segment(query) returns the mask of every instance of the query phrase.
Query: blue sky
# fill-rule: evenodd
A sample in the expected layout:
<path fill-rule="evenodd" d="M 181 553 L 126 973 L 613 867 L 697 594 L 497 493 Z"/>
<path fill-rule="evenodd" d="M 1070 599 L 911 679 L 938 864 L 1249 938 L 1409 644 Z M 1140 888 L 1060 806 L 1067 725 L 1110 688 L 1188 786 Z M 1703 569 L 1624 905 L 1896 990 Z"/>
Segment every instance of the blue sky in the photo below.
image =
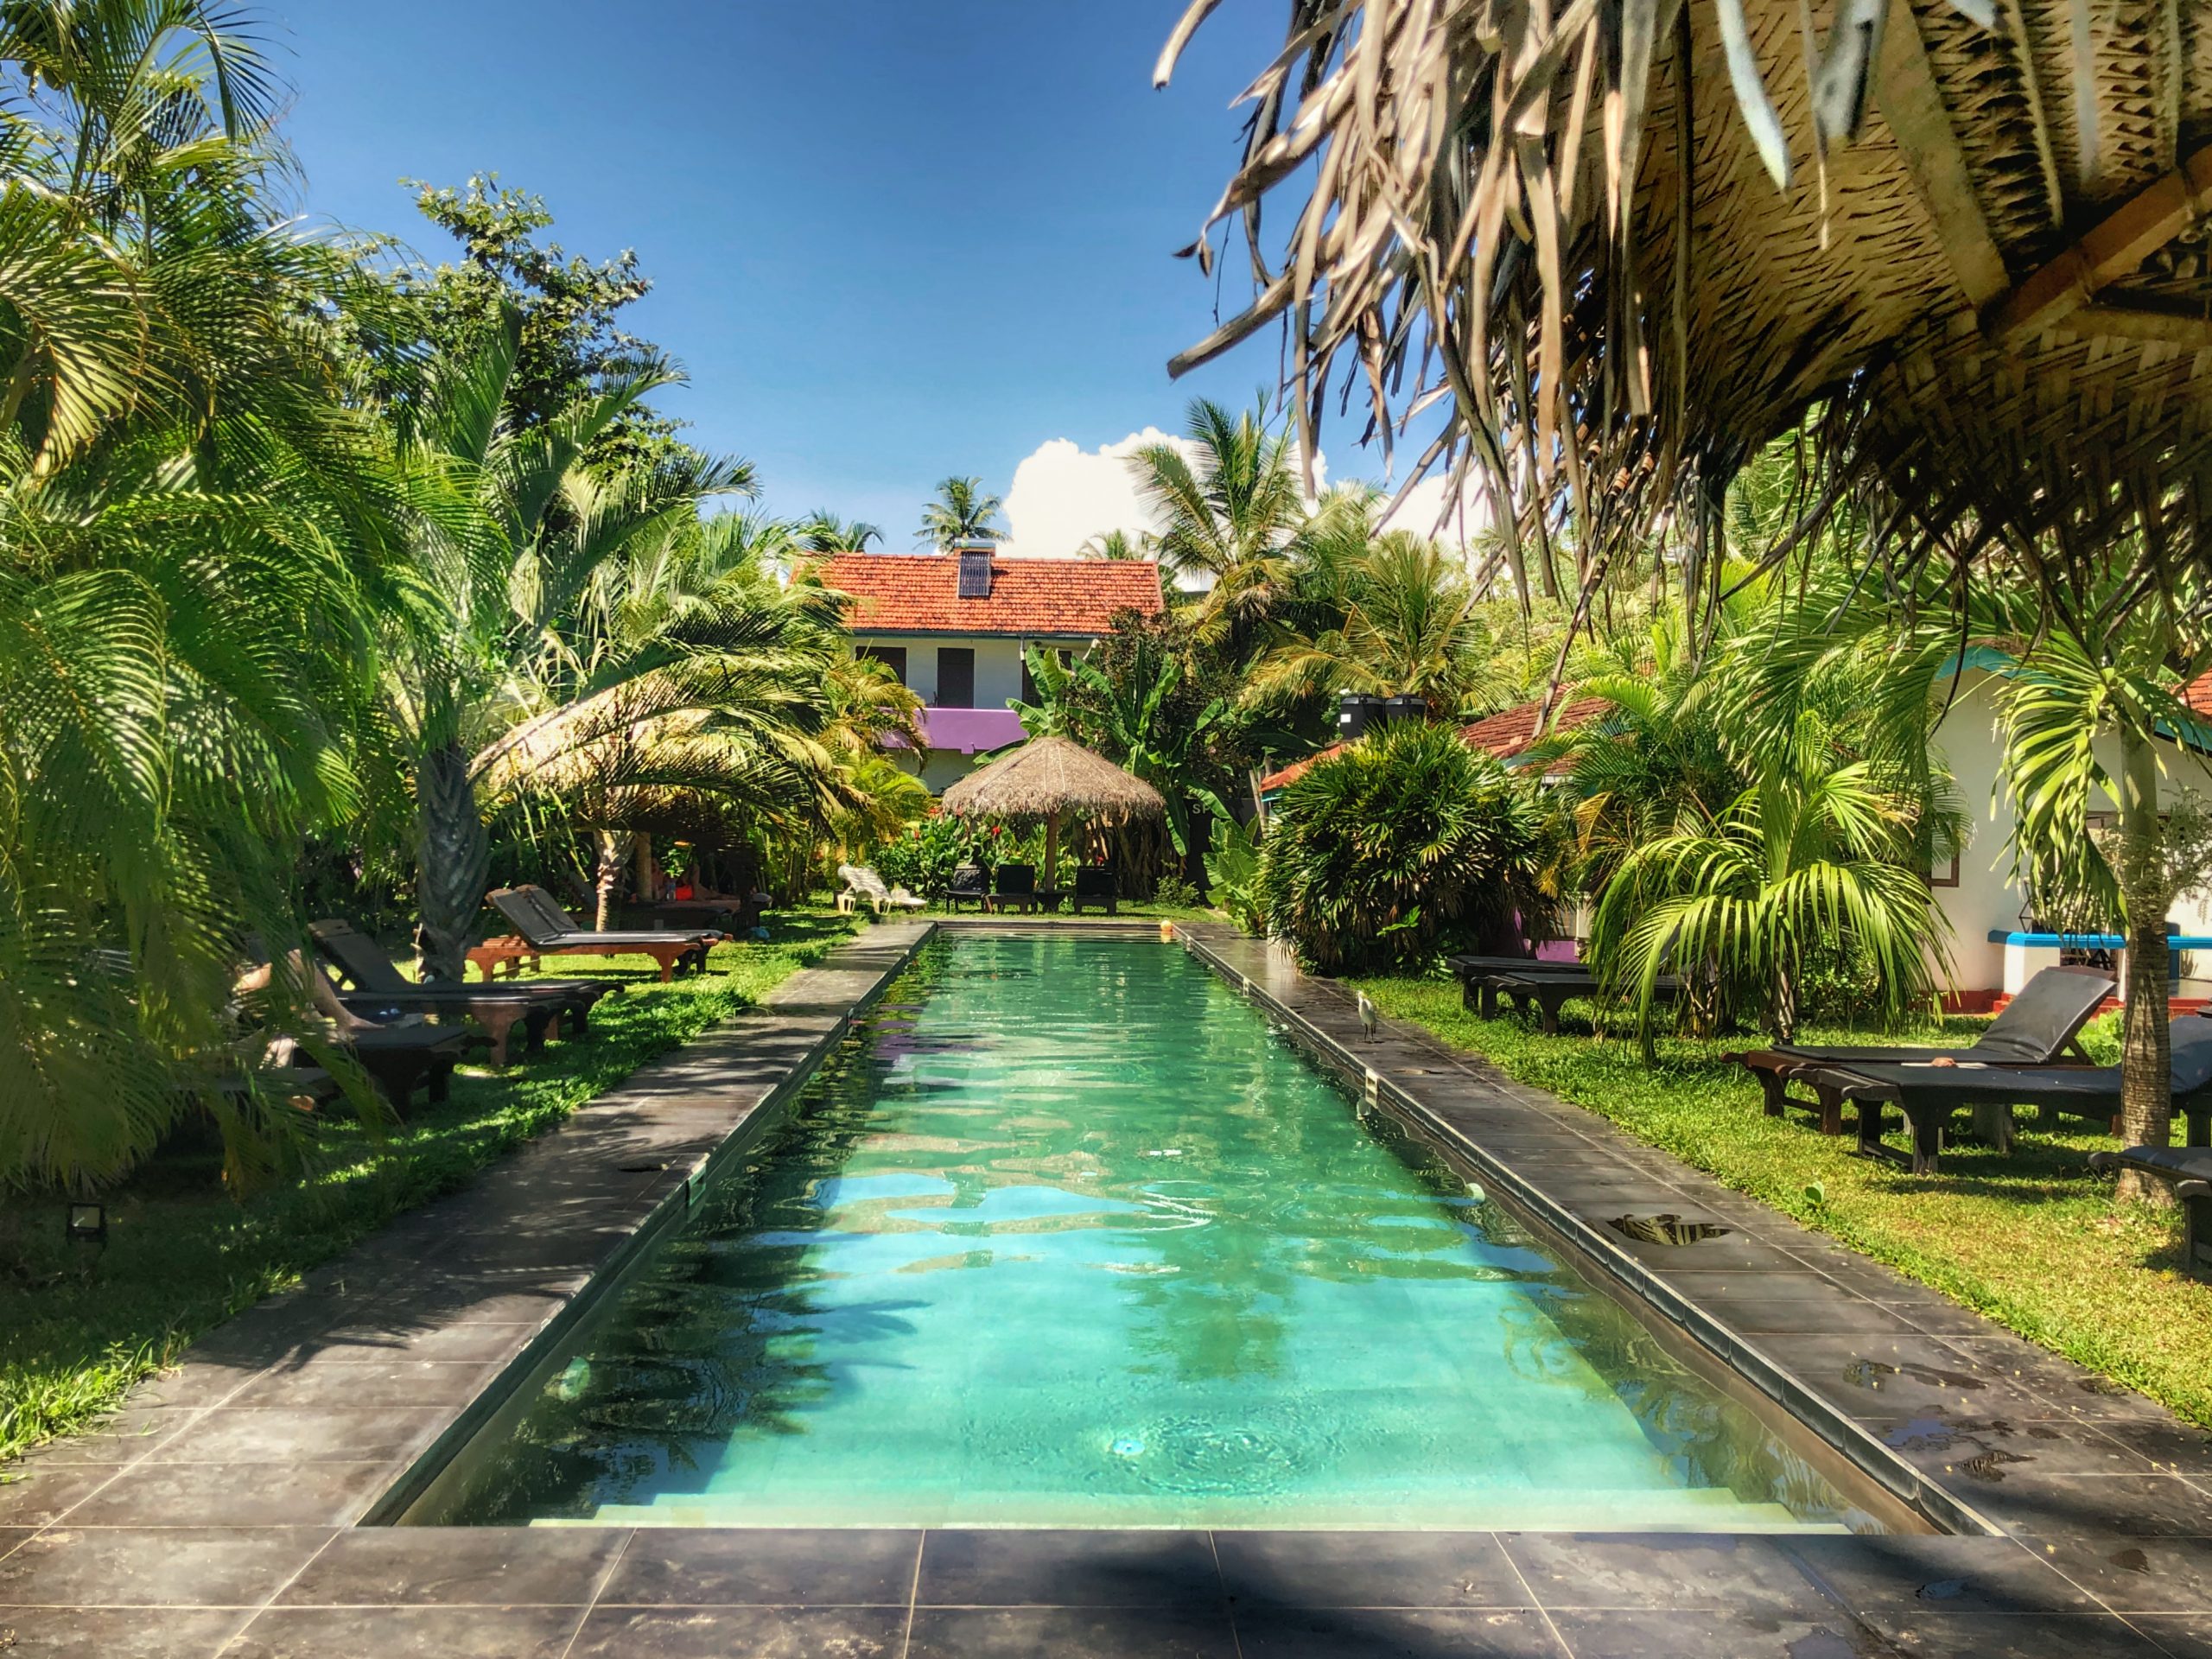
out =
<path fill-rule="evenodd" d="M 1276 0 L 1234 0 L 1204 29 L 1167 92 L 1150 89 L 1149 69 L 1183 0 L 640 0 L 627 6 L 548 0 L 259 0 L 276 60 L 297 92 L 286 128 L 305 174 L 307 206 L 349 226 L 400 232 L 424 251 L 446 256 L 398 179 L 456 184 L 480 169 L 546 197 L 566 247 L 599 257 L 631 245 L 656 283 L 632 324 L 684 362 L 693 385 L 664 399 L 702 444 L 753 460 L 774 511 L 823 506 L 883 524 L 892 549 L 909 545 L 923 499 L 947 473 L 976 474 L 1004 493 L 1020 461 L 1056 439 L 1090 451 L 1151 424 L 1174 429 L 1194 393 L 1247 400 L 1276 370 L 1271 338 L 1179 385 L 1166 377 L 1166 358 L 1213 327 L 1213 287 L 1172 252 L 1190 240 L 1235 160 L 1238 119 L 1228 103 L 1281 41 Z"/>

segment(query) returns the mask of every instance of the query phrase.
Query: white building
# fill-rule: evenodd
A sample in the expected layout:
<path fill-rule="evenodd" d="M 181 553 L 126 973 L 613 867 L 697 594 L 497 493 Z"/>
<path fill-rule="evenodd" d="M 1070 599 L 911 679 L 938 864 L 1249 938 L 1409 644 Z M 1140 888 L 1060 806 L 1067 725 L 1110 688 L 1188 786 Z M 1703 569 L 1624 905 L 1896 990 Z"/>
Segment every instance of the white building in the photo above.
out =
<path fill-rule="evenodd" d="M 842 554 L 828 560 L 819 572 L 823 583 L 853 599 L 847 623 L 858 652 L 885 662 L 923 700 L 927 763 L 908 762 L 934 794 L 970 771 L 975 757 L 1022 741 L 1023 732 L 1009 703 L 1033 700 L 1024 654 L 1030 645 L 1080 653 L 1110 630 L 1114 615 L 1127 609 L 1153 616 L 1163 609 L 1160 575 L 1156 562 L 1009 556 L 985 544 L 941 554 Z"/>
<path fill-rule="evenodd" d="M 1935 739 L 1935 748 L 1952 770 L 1971 827 L 1968 842 L 1954 865 L 1930 873 L 1931 886 L 1951 928 L 1952 1005 L 1961 1011 L 1985 1011 L 1999 995 L 2018 989 L 2032 971 L 2058 960 L 2057 946 L 2022 927 L 2029 895 L 2014 881 L 2008 843 L 2015 820 L 2012 800 L 2002 783 L 2002 737 L 1998 675 L 1982 668 L 1968 668 Z M 2212 758 L 2197 741 L 2160 744 L 2162 806 L 2189 792 L 2212 809 Z M 2202 890 L 2182 895 L 2169 912 L 2168 919 L 2183 938 L 2204 938 L 2212 928 L 2212 894 Z M 2120 770 L 2118 739 L 2107 736 L 2095 749 L 2109 776 Z M 2117 812 L 2118 802 L 2107 799 L 2091 811 L 2092 823 Z M 2202 986 L 2178 986 L 2177 995 L 2204 995 Z M 2190 976 L 2212 970 L 2210 961 Z M 2192 705 L 2202 689 L 2191 688 Z"/>

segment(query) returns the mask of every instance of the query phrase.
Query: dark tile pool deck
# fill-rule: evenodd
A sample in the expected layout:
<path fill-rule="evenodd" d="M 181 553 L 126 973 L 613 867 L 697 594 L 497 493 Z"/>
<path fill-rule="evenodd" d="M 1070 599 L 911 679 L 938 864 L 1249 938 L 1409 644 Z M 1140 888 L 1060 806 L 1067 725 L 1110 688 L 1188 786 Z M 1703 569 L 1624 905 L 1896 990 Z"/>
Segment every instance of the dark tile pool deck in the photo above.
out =
<path fill-rule="evenodd" d="M 1274 1659 L 1276 1655 L 1785 1656 L 2212 1655 L 2212 1438 L 1738 1196 L 1579 1112 L 1416 1032 L 1391 1026 L 1367 1042 L 1348 995 L 1226 928 L 1182 925 L 1185 943 L 1340 1063 L 1369 1073 L 1379 1103 L 1417 1125 L 1489 1185 L 1889 1484 L 1978 1535 L 1847 1536 L 394 1528 L 362 1523 L 424 1452 L 481 1421 L 486 1383 L 564 1328 L 576 1293 L 681 1211 L 715 1154 L 743 1145 L 930 930 L 906 922 L 879 925 L 745 1016 L 642 1072 L 555 1131 L 205 1339 L 100 1432 L 36 1453 L 0 1491 L 0 1656 L 1097 1656 L 1099 1659 Z M 1681 1249 L 1633 1244 L 1603 1224 L 1624 1209 L 1662 1208 L 1730 1226 L 1729 1236 Z"/>

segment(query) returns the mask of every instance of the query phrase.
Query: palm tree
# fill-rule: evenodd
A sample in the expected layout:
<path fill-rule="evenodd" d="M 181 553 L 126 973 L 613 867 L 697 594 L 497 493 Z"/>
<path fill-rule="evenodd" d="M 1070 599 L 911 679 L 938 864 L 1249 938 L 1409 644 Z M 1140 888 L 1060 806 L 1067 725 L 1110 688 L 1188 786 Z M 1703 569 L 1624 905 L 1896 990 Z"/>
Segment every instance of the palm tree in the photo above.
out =
<path fill-rule="evenodd" d="M 391 602 L 392 493 L 373 429 L 335 399 L 349 372 L 328 320 L 353 279 L 343 252 L 289 232 L 261 187 L 280 158 L 266 125 L 276 88 L 225 9 L 195 0 L 28 1 L 0 10 L 0 58 L 20 90 L 0 145 L 0 1182 L 102 1179 L 130 1166 L 177 1116 L 206 1058 L 221 1045 L 240 931 L 257 930 L 274 946 L 297 934 L 284 889 L 300 836 L 349 817 L 358 799 L 353 724 L 365 707 L 363 645 L 375 610 Z"/>
<path fill-rule="evenodd" d="M 1249 661 L 1263 645 L 1265 626 L 1291 577 L 1286 550 L 1308 515 L 1287 432 L 1269 429 L 1262 416 L 1199 398 L 1187 410 L 1185 437 L 1194 454 L 1171 442 L 1145 446 L 1128 462 L 1144 499 L 1165 527 L 1159 536 L 1159 553 L 1169 570 L 1203 586 L 1193 625 L 1201 641 L 1238 666 Z"/>
<path fill-rule="evenodd" d="M 980 477 L 949 477 L 939 483 L 936 498 L 925 506 L 917 540 L 943 553 L 963 543 L 1002 541 L 1007 532 L 998 524 L 1003 504 L 1000 497 L 984 492 Z"/>
<path fill-rule="evenodd" d="M 814 555 L 864 551 L 883 539 L 880 527 L 863 520 L 843 520 L 827 510 L 817 510 L 791 527 L 798 547 Z"/>
<path fill-rule="evenodd" d="M 1477 600 L 1458 565 L 1439 544 L 1407 531 L 1395 530 L 1366 545 L 1348 561 L 1298 585 L 1313 591 L 1315 604 L 1334 613 L 1333 620 L 1311 636 L 1295 635 L 1267 652 L 1246 684 L 1247 700 L 1260 704 L 1336 691 L 1422 697 L 1438 715 L 1449 715 L 1491 705 L 1518 682 L 1496 670 L 1502 661 Z"/>
<path fill-rule="evenodd" d="M 1128 531 L 1116 529 L 1091 537 L 1078 550 L 1080 556 L 1110 561 L 1134 561 L 1152 559 L 1157 556 L 1158 538 L 1152 531 L 1141 531 L 1133 536 Z"/>
<path fill-rule="evenodd" d="M 1556 747 L 1572 760 L 1568 781 L 1578 852 L 1574 886 L 1600 895 L 1592 929 L 1593 953 L 1610 981 L 1635 993 L 1639 1028 L 1649 1048 L 1654 981 L 1670 964 L 1710 981 L 1693 1006 L 1704 1020 L 1726 1006 L 1758 1008 L 1768 1029 L 1785 1041 L 1797 1020 L 1808 974 L 1817 969 L 1857 969 L 1872 980 L 1878 1008 L 1892 1019 L 1929 1003 L 1944 957 L 1944 925 L 1923 874 L 1959 847 L 1964 823 L 1948 775 L 1929 756 L 1931 709 L 1926 696 L 1900 694 L 1894 656 L 1878 640 L 1836 641 L 1820 633 L 1827 610 L 1735 567 L 1726 575 L 1735 587 L 1699 658 L 1685 613 L 1672 611 L 1652 630 L 1650 655 L 1632 668 L 1584 681 L 1580 690 L 1607 699 L 1613 710 Z"/>

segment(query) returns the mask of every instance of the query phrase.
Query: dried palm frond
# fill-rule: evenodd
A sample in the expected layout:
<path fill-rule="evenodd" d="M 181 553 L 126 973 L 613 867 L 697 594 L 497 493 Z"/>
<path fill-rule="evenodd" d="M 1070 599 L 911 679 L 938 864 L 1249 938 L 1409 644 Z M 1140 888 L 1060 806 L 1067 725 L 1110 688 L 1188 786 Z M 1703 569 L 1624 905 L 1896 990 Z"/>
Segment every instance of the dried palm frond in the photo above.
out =
<path fill-rule="evenodd" d="M 2212 124 L 2212 28 L 2164 0 L 2107 0 L 2087 30 L 2069 0 L 1291 0 L 1284 48 L 1253 83 L 1244 156 L 1193 250 L 1211 270 L 1214 227 L 1241 221 L 1255 287 L 1250 306 L 1173 362 L 1179 373 L 1280 322 L 1307 455 L 1330 393 L 1363 396 L 1384 450 L 1418 434 L 1413 475 L 1483 476 L 1510 531 L 1504 552 L 1525 592 L 1578 585 L 1585 607 L 1615 561 L 1649 557 L 1654 529 L 1669 529 L 1689 591 L 1719 594 L 1720 494 L 1750 454 L 1808 419 L 1812 518 L 1851 493 L 1907 556 L 1962 560 L 1996 544 L 2030 566 L 2062 602 L 2121 548 L 2147 588 L 2177 558 L 2202 558 L 2212 462 L 2212 272 L 2196 218 L 2212 207 L 2212 151 L 2184 152 Z M 1212 6 L 1197 0 L 1168 46 L 1160 79 Z M 1262 219 L 1264 200 L 1305 192 L 1287 230 Z"/>

